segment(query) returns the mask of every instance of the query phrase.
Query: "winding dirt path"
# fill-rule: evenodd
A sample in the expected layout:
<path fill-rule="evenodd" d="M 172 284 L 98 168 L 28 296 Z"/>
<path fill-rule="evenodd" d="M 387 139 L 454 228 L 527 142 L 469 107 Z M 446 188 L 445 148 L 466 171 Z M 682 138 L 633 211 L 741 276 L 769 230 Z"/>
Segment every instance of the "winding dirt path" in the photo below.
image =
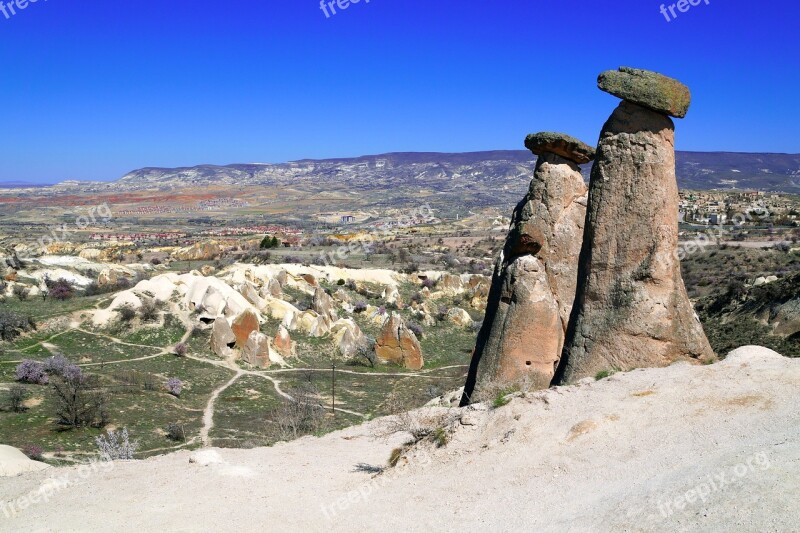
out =
<path fill-rule="evenodd" d="M 221 393 L 231 386 L 246 373 L 242 372 L 237 372 L 231 380 L 213 391 L 205 409 L 203 415 L 203 426 L 200 433 L 200 439 L 205 447 L 209 447 L 212 444 L 209 435 L 214 426 L 214 418 L 216 401 Z"/>

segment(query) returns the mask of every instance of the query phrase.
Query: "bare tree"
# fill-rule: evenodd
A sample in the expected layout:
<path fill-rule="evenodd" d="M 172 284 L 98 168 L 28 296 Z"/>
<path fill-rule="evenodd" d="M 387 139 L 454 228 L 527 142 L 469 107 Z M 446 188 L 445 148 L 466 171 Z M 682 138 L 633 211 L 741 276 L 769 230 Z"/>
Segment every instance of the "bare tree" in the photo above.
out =
<path fill-rule="evenodd" d="M 281 405 L 272 411 L 269 418 L 276 428 L 276 436 L 282 440 L 291 440 L 314 433 L 320 429 L 324 420 L 324 408 L 319 401 L 318 392 L 313 384 L 307 383 L 298 388 L 288 392 L 293 400 L 285 399 Z"/>
<path fill-rule="evenodd" d="M 56 406 L 56 414 L 59 424 L 75 428 L 87 426 L 104 427 L 108 421 L 108 400 L 107 393 L 100 388 L 95 377 L 86 375 L 76 367 L 72 367 L 69 371 L 65 371 L 64 375 L 53 380 L 52 385 Z"/>
<path fill-rule="evenodd" d="M 27 390 L 22 385 L 13 385 L 9 390 L 7 397 L 7 404 L 10 411 L 19 413 L 25 411 L 24 403 L 28 395 Z"/>

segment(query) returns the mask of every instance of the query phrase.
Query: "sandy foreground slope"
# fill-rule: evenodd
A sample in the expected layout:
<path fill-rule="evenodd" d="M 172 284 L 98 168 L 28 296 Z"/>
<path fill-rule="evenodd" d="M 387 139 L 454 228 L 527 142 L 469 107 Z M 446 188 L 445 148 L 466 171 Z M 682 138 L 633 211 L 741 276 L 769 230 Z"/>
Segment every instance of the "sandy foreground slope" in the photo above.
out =
<path fill-rule="evenodd" d="M 637 370 L 596 382 L 530 394 L 498 409 L 450 410 L 459 420 L 449 445 L 439 449 L 427 445 L 410 454 L 398 467 L 377 476 L 353 470 L 357 463 L 384 465 L 392 449 L 404 440 L 403 434 L 376 438 L 388 421 L 379 420 L 317 439 L 309 438 L 267 449 L 210 451 L 224 462 L 205 466 L 190 464 L 188 451 L 81 473 L 76 469 L 53 469 L 0 480 L 0 503 L 16 501 L 49 486 L 48 502 L 33 503 L 10 518 L 0 510 L 0 531 L 685 531 L 800 531 L 800 360 L 787 359 L 762 348 L 744 348 L 717 365 L 702 367 L 680 364 L 664 369 Z M 77 484 L 55 490 L 52 479 L 66 476 Z"/>

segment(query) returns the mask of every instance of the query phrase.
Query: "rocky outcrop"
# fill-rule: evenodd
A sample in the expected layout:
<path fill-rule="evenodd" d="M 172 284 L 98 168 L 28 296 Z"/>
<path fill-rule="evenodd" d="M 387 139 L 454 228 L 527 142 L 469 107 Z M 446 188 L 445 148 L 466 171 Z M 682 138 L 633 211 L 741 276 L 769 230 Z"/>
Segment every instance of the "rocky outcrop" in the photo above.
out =
<path fill-rule="evenodd" d="M 226 319 L 220 316 L 214 323 L 210 340 L 211 349 L 218 357 L 227 358 L 232 353 L 232 349 L 236 344 L 237 339 Z"/>
<path fill-rule="evenodd" d="M 267 368 L 271 365 L 270 350 L 270 338 L 258 331 L 252 331 L 242 349 L 242 360 L 246 363 L 257 368 Z"/>
<path fill-rule="evenodd" d="M 414 333 L 408 329 L 402 318 L 395 312 L 386 320 L 376 341 L 375 350 L 377 358 L 382 362 L 400 365 L 412 370 L 420 370 L 424 364 L 423 356 L 419 342 Z"/>
<path fill-rule="evenodd" d="M 131 270 L 127 268 L 118 266 L 112 266 L 102 270 L 98 276 L 97 283 L 100 287 L 112 286 L 116 286 L 125 280 L 130 281 L 135 277 L 135 273 Z"/>
<path fill-rule="evenodd" d="M 578 289 L 565 348 L 565 358 L 556 378 L 557 383 L 571 383 L 604 370 L 626 370 L 642 367 L 664 366 L 678 360 L 712 359 L 714 355 L 688 297 L 681 275 L 677 252 L 678 236 L 678 192 L 675 172 L 674 123 L 665 113 L 682 116 L 688 108 L 688 89 L 678 87 L 679 83 L 661 76 L 629 70 L 601 75 L 600 87 L 627 98 L 614 112 L 602 130 L 597 157 L 592 170 L 586 227 L 579 268 Z"/>
<path fill-rule="evenodd" d="M 285 326 L 281 325 L 274 340 L 274 346 L 277 352 L 284 357 L 290 357 L 296 355 L 296 342 L 293 341 L 288 330 Z"/>
<path fill-rule="evenodd" d="M 322 316 L 326 317 L 332 321 L 336 321 L 338 319 L 336 311 L 336 306 L 332 297 L 326 293 L 324 289 L 318 286 L 317 286 L 314 292 L 312 307 L 315 312 Z"/>
<path fill-rule="evenodd" d="M 501 382 L 508 384 L 525 379 L 538 388 L 548 388 L 560 360 L 577 283 L 577 260 L 581 247 L 587 197 L 587 189 L 577 163 L 593 158 L 594 152 L 592 148 L 569 136 L 550 133 L 528 135 L 526 146 L 539 156 L 528 194 L 515 209 L 504 249 L 497 263 L 487 305 L 486 317 L 478 337 L 462 402 L 468 403 L 476 388 Z"/>
<path fill-rule="evenodd" d="M 358 351 L 366 342 L 366 338 L 361 330 L 355 322 L 351 319 L 344 319 L 336 322 L 331 328 L 331 332 L 334 344 L 338 352 L 343 356 L 348 358 L 356 356 Z"/>
<path fill-rule="evenodd" d="M 248 309 L 243 312 L 235 318 L 231 324 L 231 329 L 236 339 L 236 346 L 242 348 L 247 342 L 252 332 L 259 330 L 260 324 L 258 315 L 254 312 Z"/>
<path fill-rule="evenodd" d="M 447 314 L 447 320 L 453 324 L 462 327 L 471 327 L 474 322 L 468 312 L 461 308 L 456 307 L 449 310 Z"/>
<path fill-rule="evenodd" d="M 184 261 L 203 261 L 216 259 L 222 255 L 223 249 L 219 243 L 211 241 L 197 243 L 189 247 L 179 249 L 173 252 L 172 256 L 175 260 Z"/>

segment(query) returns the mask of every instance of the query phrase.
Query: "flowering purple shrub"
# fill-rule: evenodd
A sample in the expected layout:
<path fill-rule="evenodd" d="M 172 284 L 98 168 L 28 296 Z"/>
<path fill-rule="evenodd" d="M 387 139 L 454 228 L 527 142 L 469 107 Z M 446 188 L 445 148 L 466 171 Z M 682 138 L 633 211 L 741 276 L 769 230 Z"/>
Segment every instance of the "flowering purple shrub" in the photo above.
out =
<path fill-rule="evenodd" d="M 177 378 L 170 378 L 166 385 L 167 391 L 171 394 L 176 397 L 180 397 L 182 390 L 182 381 Z"/>
<path fill-rule="evenodd" d="M 69 360 L 62 354 L 57 354 L 45 360 L 44 364 L 44 368 L 45 372 L 51 375 L 63 375 L 64 371 L 70 364 Z"/>
<path fill-rule="evenodd" d="M 386 315 L 386 307 L 384 306 L 382 306 L 378 308 L 378 314 L 382 316 Z"/>
<path fill-rule="evenodd" d="M 354 308 L 354 312 L 357 313 L 362 313 L 366 311 L 367 310 L 367 306 L 366 302 L 360 301 L 355 304 Z"/>
<path fill-rule="evenodd" d="M 74 289 L 71 283 L 64 279 L 60 279 L 55 282 L 47 282 L 48 290 L 50 296 L 58 300 L 63 301 L 71 298 L 74 294 Z"/>
<path fill-rule="evenodd" d="M 43 461 L 43 456 L 44 450 L 39 446 L 30 444 L 25 446 L 22 450 L 25 455 L 31 459 L 37 461 Z"/>
<path fill-rule="evenodd" d="M 422 338 L 423 334 L 423 330 L 422 326 L 414 322 L 410 322 L 407 324 L 407 328 L 414 333 L 416 337 L 421 338 Z"/>
<path fill-rule="evenodd" d="M 67 382 L 77 383 L 85 381 L 85 376 L 81 368 L 75 365 L 70 364 L 65 367 L 61 375 Z"/>
<path fill-rule="evenodd" d="M 436 283 L 433 279 L 427 278 L 423 280 L 422 285 L 424 288 L 432 289 L 435 287 Z"/>
<path fill-rule="evenodd" d="M 184 343 L 179 343 L 175 345 L 174 350 L 175 355 L 182 357 L 186 355 L 188 351 L 188 346 Z"/>
<path fill-rule="evenodd" d="M 27 383 L 44 385 L 48 384 L 49 380 L 48 376 L 45 370 L 45 366 L 40 362 L 32 360 L 25 360 L 16 367 L 16 377 L 17 381 Z"/>

